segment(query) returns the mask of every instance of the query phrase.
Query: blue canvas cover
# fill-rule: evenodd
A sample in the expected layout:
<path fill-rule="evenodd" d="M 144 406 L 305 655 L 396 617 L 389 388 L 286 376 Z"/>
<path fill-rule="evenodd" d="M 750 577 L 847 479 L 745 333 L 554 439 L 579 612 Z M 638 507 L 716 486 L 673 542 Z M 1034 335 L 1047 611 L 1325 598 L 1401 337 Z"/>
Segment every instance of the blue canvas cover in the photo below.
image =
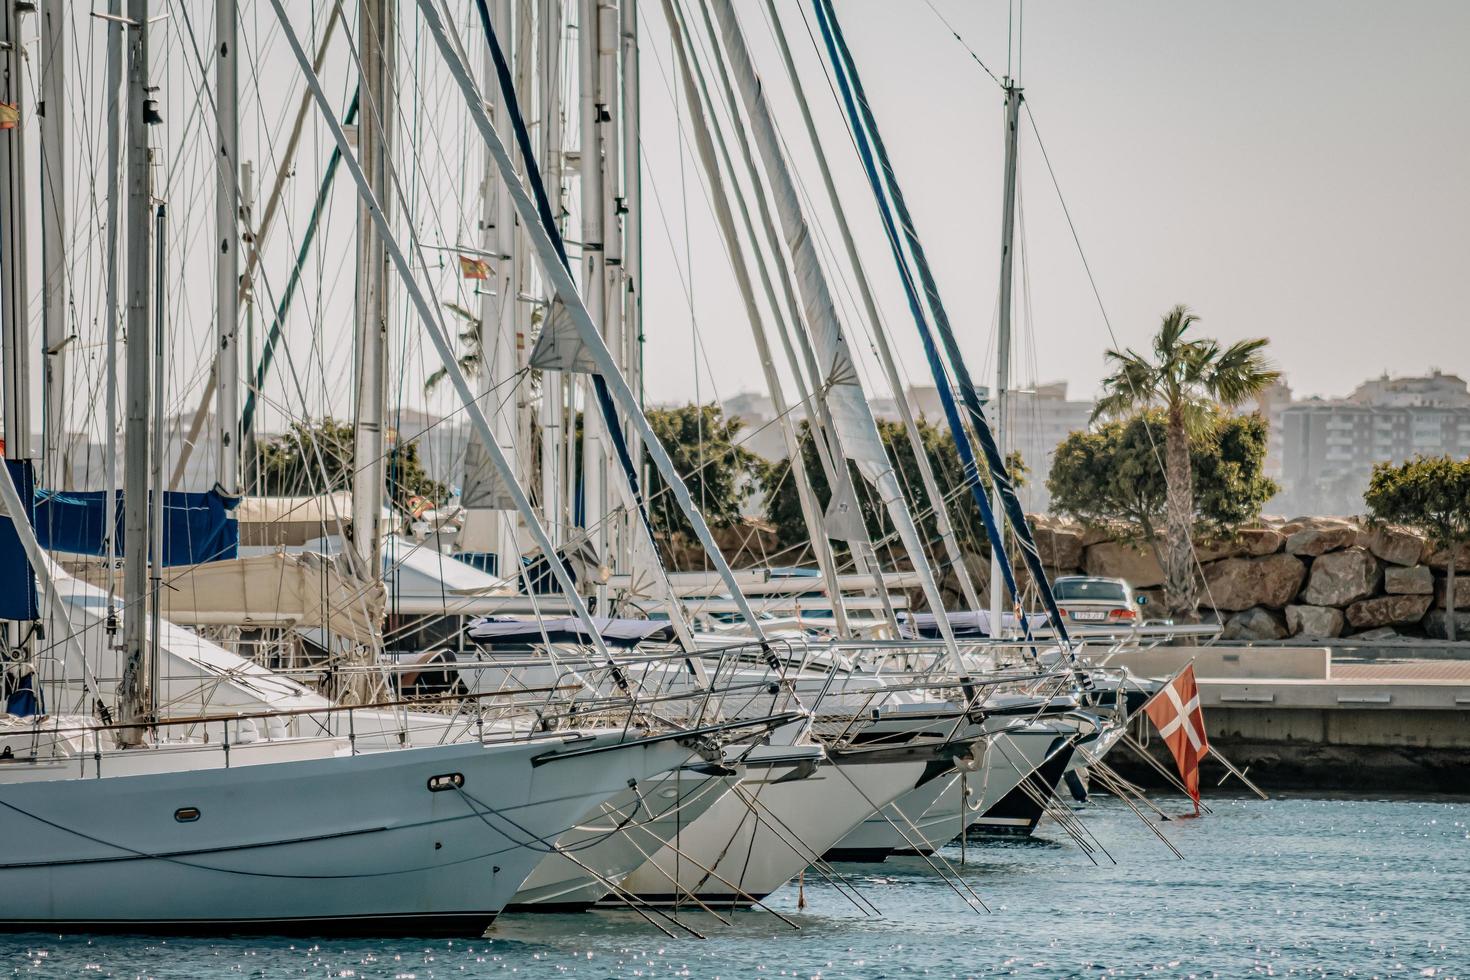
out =
<path fill-rule="evenodd" d="M 189 565 L 238 557 L 238 523 L 230 514 L 240 501 L 215 489 L 204 492 L 167 491 L 164 495 L 163 565 Z M 105 520 L 106 491 L 59 492 L 40 489 L 35 492 L 35 509 L 33 521 L 40 544 L 48 550 L 99 556 L 106 555 Z M 123 556 L 124 500 L 122 491 L 116 491 L 115 555 Z"/>
<path fill-rule="evenodd" d="M 0 518 L 0 619 L 31 621 L 39 618 L 35 586 L 35 576 L 11 519 L 6 516 Z M 34 469 L 30 460 L 5 460 L 11 479 L 22 502 L 32 501 L 34 492 Z M 34 523 L 34 513 L 25 515 Z"/>

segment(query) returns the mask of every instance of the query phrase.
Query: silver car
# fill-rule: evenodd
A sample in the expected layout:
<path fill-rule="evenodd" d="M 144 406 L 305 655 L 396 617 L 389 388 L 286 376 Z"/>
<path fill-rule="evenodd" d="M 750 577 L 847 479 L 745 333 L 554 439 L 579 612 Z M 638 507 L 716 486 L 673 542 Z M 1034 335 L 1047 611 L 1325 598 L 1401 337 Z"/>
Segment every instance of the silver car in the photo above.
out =
<path fill-rule="evenodd" d="M 1127 582 L 1121 579 L 1084 576 L 1064 576 L 1056 579 L 1053 584 L 1054 595 L 1062 614 L 1069 626 L 1106 629 L 1135 628 L 1140 622 L 1140 606 L 1147 602 L 1145 597 L 1135 595 Z"/>

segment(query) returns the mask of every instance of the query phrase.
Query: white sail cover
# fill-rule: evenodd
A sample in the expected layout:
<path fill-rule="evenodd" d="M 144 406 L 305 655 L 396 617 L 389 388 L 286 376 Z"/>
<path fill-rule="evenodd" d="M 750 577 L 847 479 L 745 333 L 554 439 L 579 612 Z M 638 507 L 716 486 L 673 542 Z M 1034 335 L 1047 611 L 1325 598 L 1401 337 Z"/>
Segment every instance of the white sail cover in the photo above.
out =
<path fill-rule="evenodd" d="M 753 65 L 731 0 L 713 0 L 712 6 L 718 20 L 732 72 L 739 87 L 754 138 L 762 156 L 785 240 L 793 261 L 805 315 L 823 372 L 824 397 L 846 457 L 852 460 L 864 478 L 875 487 L 921 580 L 926 599 L 932 611 L 944 608 L 927 561 L 923 545 L 906 504 L 855 369 L 831 292 L 802 209 L 797 189 L 758 76 Z M 940 619 L 939 627 L 958 668 L 959 658 L 947 620 Z M 842 520 L 842 513 L 828 510 L 827 521 Z M 854 502 L 842 501 L 841 510 L 855 510 Z"/>
<path fill-rule="evenodd" d="M 824 397 L 845 455 L 855 463 L 865 479 L 876 485 L 890 464 L 868 404 L 800 204 L 797 188 L 787 169 L 768 104 L 749 55 L 731 4 L 722 1 L 713 5 L 720 22 L 734 78 L 739 85 L 755 141 L 765 162 L 771 191 L 794 268 L 806 321 L 810 329 L 823 377 Z"/>
<path fill-rule="evenodd" d="M 279 552 L 214 562 L 166 572 L 161 615 L 172 623 L 187 626 L 230 625 L 249 627 L 320 627 L 357 644 L 372 644 L 380 636 L 385 603 L 383 583 L 368 583 L 356 577 L 339 558 L 320 554 Z M 94 562 L 75 569 L 76 576 L 95 585 L 105 585 L 105 570 Z"/>

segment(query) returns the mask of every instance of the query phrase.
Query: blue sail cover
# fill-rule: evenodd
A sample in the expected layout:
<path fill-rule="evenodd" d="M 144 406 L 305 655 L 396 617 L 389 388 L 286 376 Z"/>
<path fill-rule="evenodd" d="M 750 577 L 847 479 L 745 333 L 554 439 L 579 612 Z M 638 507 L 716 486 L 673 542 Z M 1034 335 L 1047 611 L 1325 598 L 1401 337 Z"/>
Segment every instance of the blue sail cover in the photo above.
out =
<path fill-rule="evenodd" d="M 32 621 L 39 618 L 35 586 L 35 575 L 10 517 L 4 515 L 0 520 L 0 620 Z M 34 486 L 34 474 L 32 462 L 28 460 L 5 460 L 10 477 L 22 502 L 33 500 Z M 26 514 L 27 518 L 33 521 L 33 514 Z"/>
<path fill-rule="evenodd" d="M 992 616 L 988 610 L 947 612 L 946 618 L 956 639 L 985 638 L 992 636 L 990 620 Z M 899 628 L 901 636 L 908 639 L 938 639 L 941 635 L 936 614 L 929 612 L 899 613 Z M 1049 626 L 1045 613 L 1032 613 L 1025 616 L 1025 626 L 1032 634 Z M 1002 620 L 1004 627 L 1009 630 L 1016 630 L 1022 625 L 1014 613 L 1003 613 Z"/>
<path fill-rule="evenodd" d="M 531 621 L 502 617 L 485 617 L 471 622 L 466 635 L 476 643 L 492 646 L 500 644 L 527 645 L 544 643 L 589 643 L 590 636 L 580 618 L 568 617 Z M 643 641 L 670 642 L 675 637 L 671 623 L 664 621 L 593 617 L 592 621 L 607 646 L 632 647 Z"/>
<path fill-rule="evenodd" d="M 204 492 L 166 491 L 164 495 L 163 562 L 165 566 L 189 565 L 238 557 L 238 522 L 229 514 L 238 504 L 239 498 L 226 495 L 216 489 Z M 104 556 L 108 550 L 105 529 L 106 491 L 62 492 L 36 489 L 33 522 L 39 542 L 45 549 L 78 554 Z M 115 555 L 123 556 L 124 500 L 122 491 L 116 491 Z"/>

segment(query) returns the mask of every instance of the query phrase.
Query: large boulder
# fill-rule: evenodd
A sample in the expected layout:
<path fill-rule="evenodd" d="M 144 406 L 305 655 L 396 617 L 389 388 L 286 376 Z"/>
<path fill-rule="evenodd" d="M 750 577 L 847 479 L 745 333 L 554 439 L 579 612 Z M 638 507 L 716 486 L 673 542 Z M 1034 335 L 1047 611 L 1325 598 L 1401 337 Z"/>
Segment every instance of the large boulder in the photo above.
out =
<path fill-rule="evenodd" d="M 1164 581 L 1164 573 L 1151 547 L 1124 544 L 1113 541 L 1105 541 L 1086 547 L 1082 566 L 1090 576 L 1121 578 L 1136 588 L 1149 588 L 1162 585 Z"/>
<path fill-rule="evenodd" d="M 1279 613 L 1259 607 L 1253 607 L 1230 616 L 1225 622 L 1221 635 L 1222 640 L 1272 640 L 1283 639 L 1288 636 L 1287 628 Z"/>
<path fill-rule="evenodd" d="M 1451 550 L 1447 548 L 1435 548 L 1424 558 L 1424 562 L 1437 572 L 1443 572 L 1447 571 Z M 1470 569 L 1470 541 L 1461 545 L 1454 550 L 1457 574 L 1461 571 Z"/>
<path fill-rule="evenodd" d="M 1285 610 L 1287 627 L 1291 635 L 1304 638 L 1332 638 L 1340 636 L 1344 626 L 1345 618 L 1342 611 L 1334 607 L 1305 605 L 1288 605 Z"/>
<path fill-rule="evenodd" d="M 1377 591 L 1381 576 L 1379 561 L 1366 549 L 1355 547 L 1325 554 L 1313 561 L 1306 588 L 1300 597 L 1305 604 L 1344 607 L 1371 596 Z"/>
<path fill-rule="evenodd" d="M 1205 565 L 1203 601 L 1217 609 L 1229 611 L 1242 611 L 1254 606 L 1264 606 L 1278 609 L 1290 603 L 1296 596 L 1306 575 L 1306 565 L 1291 555 L 1281 554 L 1257 558 L 1231 558 Z"/>
<path fill-rule="evenodd" d="M 1299 556 L 1314 557 L 1354 546 L 1359 532 L 1354 526 L 1344 523 L 1331 525 L 1305 527 L 1289 535 L 1285 542 L 1286 553 Z"/>
<path fill-rule="evenodd" d="M 1034 527 L 1034 534 L 1038 550 L 1043 563 L 1048 567 L 1069 569 L 1081 567 L 1083 561 L 1084 535 L 1080 528 L 1053 524 L 1039 524 Z"/>
<path fill-rule="evenodd" d="M 1206 538 L 1194 539 L 1193 544 L 1196 560 L 1203 564 L 1214 562 L 1229 558 L 1245 556 L 1247 550 L 1242 541 L 1233 537 Z"/>
<path fill-rule="evenodd" d="M 1245 553 L 1252 557 L 1260 557 L 1276 553 L 1281 550 L 1287 537 L 1279 531 L 1269 528 L 1246 528 L 1239 531 L 1239 537 L 1246 549 Z"/>
<path fill-rule="evenodd" d="M 1457 572 L 1454 592 L 1456 610 L 1470 610 L 1470 573 L 1462 573 L 1457 566 Z M 1434 607 L 1442 609 L 1448 609 L 1448 578 L 1440 578 L 1435 581 L 1433 589 L 1434 599 Z"/>
<path fill-rule="evenodd" d="M 1350 626 L 1357 630 L 1365 630 L 1391 625 L 1417 623 L 1429 609 L 1431 597 L 1424 595 L 1388 595 L 1356 602 L 1346 608 L 1346 618 Z"/>
<path fill-rule="evenodd" d="M 1448 639 L 1447 627 L 1449 614 L 1445 610 L 1431 609 L 1424 618 L 1424 628 L 1427 635 L 1432 638 L 1443 640 Z M 1455 615 L 1456 641 L 1470 640 L 1470 610 L 1461 611 L 1457 610 Z"/>
<path fill-rule="evenodd" d="M 1406 595 L 1433 595 L 1435 591 L 1435 578 L 1431 569 L 1425 565 L 1416 565 L 1409 567 L 1391 565 L 1384 568 L 1384 591 L 1389 594 Z"/>
<path fill-rule="evenodd" d="M 1427 546 L 1425 537 L 1410 529 L 1395 525 L 1383 525 L 1366 530 L 1359 543 L 1365 546 L 1377 557 L 1392 564 L 1403 566 L 1415 566 L 1423 559 Z"/>

